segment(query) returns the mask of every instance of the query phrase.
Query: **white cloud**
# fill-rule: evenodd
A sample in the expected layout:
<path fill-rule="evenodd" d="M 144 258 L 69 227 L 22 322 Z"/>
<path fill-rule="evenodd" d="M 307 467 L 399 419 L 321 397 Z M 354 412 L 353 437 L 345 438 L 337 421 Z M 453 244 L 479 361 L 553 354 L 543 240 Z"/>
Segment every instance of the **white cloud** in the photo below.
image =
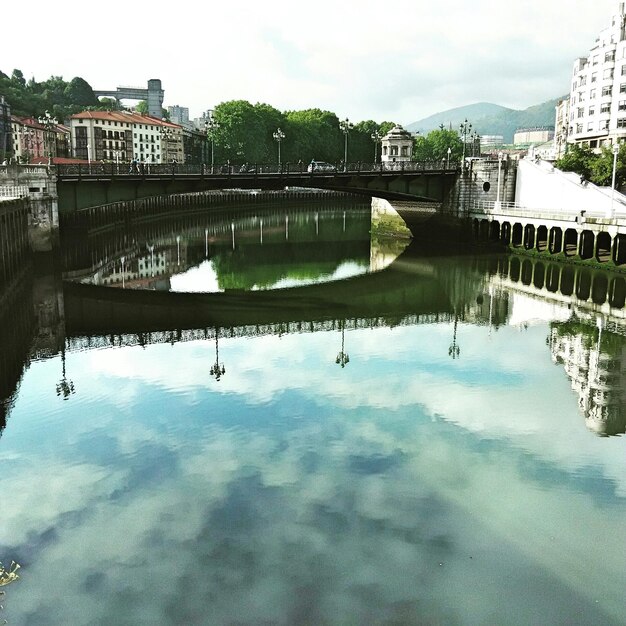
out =
<path fill-rule="evenodd" d="M 162 78 L 167 105 L 177 104 L 190 107 L 192 116 L 225 100 L 244 98 L 252 102 L 265 101 L 281 110 L 320 107 L 354 119 L 393 119 L 405 124 L 446 108 L 485 100 L 520 109 L 566 93 L 573 59 L 587 52 L 601 29 L 607 26 L 617 3 L 613 0 L 531 0 L 521 3 L 504 3 L 493 0 L 426 2 L 399 0 L 388 10 L 373 0 L 337 2 L 318 0 L 313 4 L 274 0 L 264 2 L 212 3 L 174 10 L 162 0 L 146 5 L 113 0 L 97 10 L 95 20 L 85 19 L 84 6 L 76 0 L 59 0 L 55 13 L 64 16 L 62 29 L 53 31 L 47 19 L 29 21 L 28 39 L 42 45 L 24 45 L 24 29 L 16 27 L 5 30 L 1 70 L 9 74 L 15 67 L 40 81 L 52 75 L 82 76 L 96 89 L 112 89 L 119 85 L 144 85 L 149 78 Z M 5 23 L 16 25 L 24 22 L 20 5 L 12 3 L 2 9 Z M 45 13 L 48 7 L 38 0 L 31 4 Z"/>

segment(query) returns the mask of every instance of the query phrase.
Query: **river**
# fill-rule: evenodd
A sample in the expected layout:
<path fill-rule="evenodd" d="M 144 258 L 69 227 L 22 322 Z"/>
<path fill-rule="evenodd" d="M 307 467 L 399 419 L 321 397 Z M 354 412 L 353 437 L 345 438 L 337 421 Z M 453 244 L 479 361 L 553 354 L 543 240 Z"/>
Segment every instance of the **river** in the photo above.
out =
<path fill-rule="evenodd" d="M 623 624 L 626 620 L 626 448 L 626 321 L 624 275 L 488 252 L 452 256 L 428 253 L 413 242 L 371 237 L 369 206 L 350 199 L 165 217 L 121 230 L 68 236 L 57 268 L 28 266 L 2 291 L 1 312 L 0 561 L 20 563 L 20 579 L 6 586 L 0 616 L 11 624 L 426 624 L 467 625 Z"/>

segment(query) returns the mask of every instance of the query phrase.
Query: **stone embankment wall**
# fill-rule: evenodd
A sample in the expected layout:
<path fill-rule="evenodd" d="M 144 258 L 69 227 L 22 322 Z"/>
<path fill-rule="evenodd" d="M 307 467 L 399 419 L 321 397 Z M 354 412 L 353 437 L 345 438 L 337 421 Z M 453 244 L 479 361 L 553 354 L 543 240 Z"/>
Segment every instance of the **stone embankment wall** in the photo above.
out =
<path fill-rule="evenodd" d="M 485 202 L 492 203 L 498 200 L 503 203 L 513 202 L 515 199 L 518 162 L 510 159 L 502 159 L 502 161 L 494 160 L 472 160 L 464 171 L 459 177 L 449 197 L 442 207 L 443 214 L 459 218 L 467 218 L 469 213 L 477 203 Z"/>
<path fill-rule="evenodd" d="M 58 246 L 59 235 L 58 202 L 56 179 L 54 168 L 43 165 L 15 165 L 0 166 L 0 196 L 6 196 L 12 193 L 23 194 L 28 198 L 28 232 L 31 248 L 35 252 L 50 252 Z"/>
<path fill-rule="evenodd" d="M 16 275 L 25 263 L 30 252 L 30 248 L 28 236 L 28 221 L 29 209 L 28 200 L 24 198 L 0 198 L 0 285 L 6 284 Z"/>

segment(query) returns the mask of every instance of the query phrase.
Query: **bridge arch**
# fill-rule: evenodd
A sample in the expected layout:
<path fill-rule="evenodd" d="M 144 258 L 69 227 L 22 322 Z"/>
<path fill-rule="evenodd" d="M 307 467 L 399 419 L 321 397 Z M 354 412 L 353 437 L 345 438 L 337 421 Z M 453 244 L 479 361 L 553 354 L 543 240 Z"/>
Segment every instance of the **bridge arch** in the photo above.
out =
<path fill-rule="evenodd" d="M 522 246 L 524 238 L 524 232 L 522 224 L 517 221 L 513 226 L 512 230 L 512 234 L 511 245 L 514 247 L 518 247 Z"/>

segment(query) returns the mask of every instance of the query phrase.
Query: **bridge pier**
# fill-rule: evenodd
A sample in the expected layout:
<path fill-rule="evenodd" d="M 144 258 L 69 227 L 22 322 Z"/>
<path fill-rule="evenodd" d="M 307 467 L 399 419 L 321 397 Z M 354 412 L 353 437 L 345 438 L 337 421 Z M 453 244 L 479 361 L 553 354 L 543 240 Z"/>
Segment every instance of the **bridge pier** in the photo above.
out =
<path fill-rule="evenodd" d="M 31 249 L 35 252 L 50 252 L 58 247 L 59 239 L 59 225 L 56 168 L 43 165 L 14 165 L 0 166 L 0 196 L 3 189 L 14 189 L 16 194 L 26 199 L 28 208 L 28 233 Z"/>

